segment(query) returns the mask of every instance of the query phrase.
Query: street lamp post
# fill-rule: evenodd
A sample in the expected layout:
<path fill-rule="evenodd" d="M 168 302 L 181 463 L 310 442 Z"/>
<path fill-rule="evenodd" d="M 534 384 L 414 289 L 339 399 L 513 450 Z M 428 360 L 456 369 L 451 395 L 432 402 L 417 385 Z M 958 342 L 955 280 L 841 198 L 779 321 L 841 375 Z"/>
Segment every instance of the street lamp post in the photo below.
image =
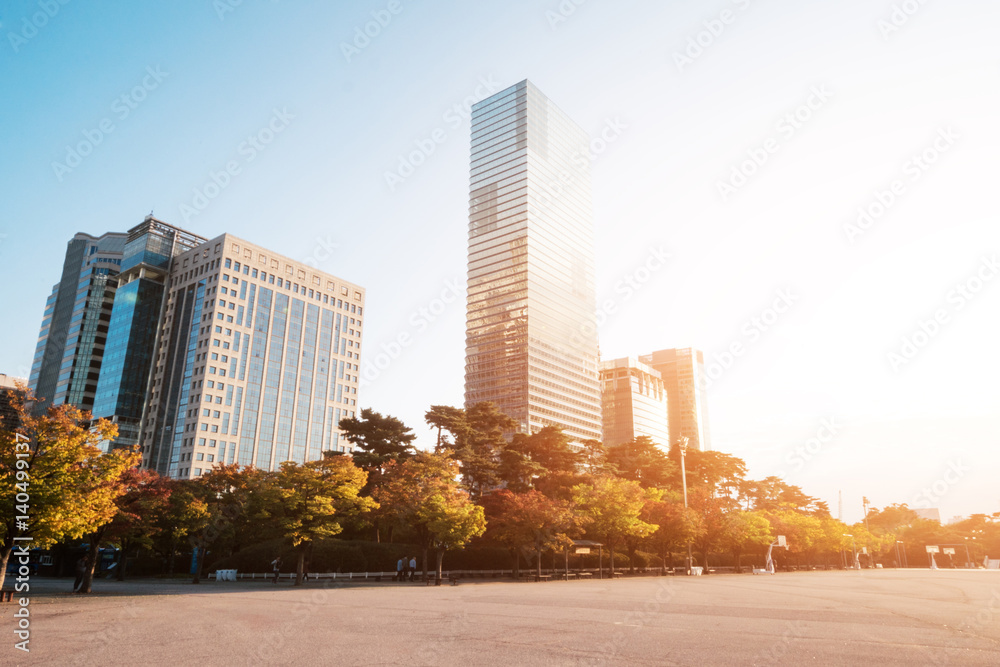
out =
<path fill-rule="evenodd" d="M 685 436 L 681 436 L 678 442 L 681 460 L 683 497 L 685 513 L 685 522 L 687 519 L 688 502 L 687 493 L 686 474 L 685 461 L 686 451 L 689 439 Z M 687 548 L 686 574 L 690 576 L 692 572 L 692 547 L 690 539 L 688 539 Z"/>
<path fill-rule="evenodd" d="M 896 543 L 897 553 L 900 553 L 899 549 L 899 545 L 904 545 L 901 552 L 902 556 L 902 560 L 901 563 L 904 568 L 908 567 L 907 558 L 905 548 L 905 542 L 897 540 Z"/>

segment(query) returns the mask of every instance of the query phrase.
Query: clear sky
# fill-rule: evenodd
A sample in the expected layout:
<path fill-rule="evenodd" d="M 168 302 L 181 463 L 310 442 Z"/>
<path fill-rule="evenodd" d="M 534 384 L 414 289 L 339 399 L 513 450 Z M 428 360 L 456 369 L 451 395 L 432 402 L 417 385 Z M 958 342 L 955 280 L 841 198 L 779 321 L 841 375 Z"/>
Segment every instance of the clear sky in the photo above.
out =
<path fill-rule="evenodd" d="M 408 335 L 389 366 L 371 370 L 359 403 L 401 418 L 431 443 L 422 415 L 430 404 L 462 404 L 464 360 L 464 290 L 467 232 L 469 137 L 467 103 L 528 77 L 592 136 L 599 301 L 612 304 L 600 330 L 602 355 L 611 358 L 671 347 L 702 347 L 714 371 L 710 403 L 713 447 L 745 458 L 754 477 L 779 474 L 836 507 L 842 489 L 845 521 L 860 519 L 862 494 L 880 507 L 893 502 L 939 507 L 943 516 L 1000 511 L 1000 350 L 1000 267 L 996 194 L 1000 65 L 995 36 L 1000 6 L 987 0 L 806 2 L 787 0 L 646 1 L 318 2 L 207 0 L 200 2 L 11 2 L 0 13 L 1 53 L 0 261 L 5 319 L 0 339 L 0 373 L 27 376 L 45 299 L 59 275 L 65 244 L 75 232 L 125 231 L 149 213 L 208 238 L 228 231 L 367 287 L 365 362 Z M 661 268 L 645 268 L 656 252 L 671 255 Z"/>

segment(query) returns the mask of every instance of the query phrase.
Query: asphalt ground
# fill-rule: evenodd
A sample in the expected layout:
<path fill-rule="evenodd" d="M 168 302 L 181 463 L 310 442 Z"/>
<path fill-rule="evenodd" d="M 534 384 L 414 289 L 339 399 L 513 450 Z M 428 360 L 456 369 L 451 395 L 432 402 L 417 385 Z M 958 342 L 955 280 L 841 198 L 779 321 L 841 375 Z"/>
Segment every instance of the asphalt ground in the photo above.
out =
<path fill-rule="evenodd" d="M 991 571 L 864 570 L 860 571 L 782 573 L 772 576 L 731 575 L 626 578 L 612 581 L 472 582 L 437 587 L 414 583 L 276 585 L 263 582 L 208 582 L 195 586 L 189 583 L 142 580 L 120 583 L 97 580 L 90 596 L 73 595 L 69 579 L 35 579 L 30 592 L 30 654 L 14 648 L 17 601 L 0 603 L 0 665 L 803 665 L 1000 665 L 1000 573 Z"/>

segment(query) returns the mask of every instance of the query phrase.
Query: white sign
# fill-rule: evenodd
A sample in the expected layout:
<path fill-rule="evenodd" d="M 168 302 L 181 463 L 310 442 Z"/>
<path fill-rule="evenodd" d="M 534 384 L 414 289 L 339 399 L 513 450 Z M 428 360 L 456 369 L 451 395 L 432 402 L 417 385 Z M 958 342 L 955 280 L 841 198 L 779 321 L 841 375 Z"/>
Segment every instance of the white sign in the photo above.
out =
<path fill-rule="evenodd" d="M 590 554 L 591 552 L 590 548 L 588 547 L 577 547 L 575 551 L 576 554 Z"/>
<path fill-rule="evenodd" d="M 942 553 L 948 555 L 953 555 L 955 554 L 955 550 L 956 549 L 952 548 L 944 547 Z"/>
<path fill-rule="evenodd" d="M 926 552 L 929 553 L 939 553 L 939 547 L 935 545 L 927 545 L 926 548 Z"/>

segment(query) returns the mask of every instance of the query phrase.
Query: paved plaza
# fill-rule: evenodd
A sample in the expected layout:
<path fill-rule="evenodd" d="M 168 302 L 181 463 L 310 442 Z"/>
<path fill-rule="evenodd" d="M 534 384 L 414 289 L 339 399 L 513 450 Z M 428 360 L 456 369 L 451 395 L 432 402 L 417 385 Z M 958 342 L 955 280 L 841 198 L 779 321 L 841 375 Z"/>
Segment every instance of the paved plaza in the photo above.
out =
<path fill-rule="evenodd" d="M 150 580 L 120 583 L 97 581 L 92 597 L 67 594 L 71 580 L 37 580 L 32 583 L 30 655 L 14 649 L 12 603 L 0 603 L 3 627 L 0 665 L 479 665 L 1000 665 L 1000 573 L 981 571 L 887 571 L 784 573 L 772 576 L 649 577 L 617 580 L 532 583 L 476 582 L 430 587 L 419 584 L 308 584 L 301 588 L 257 582 L 162 583 Z"/>

